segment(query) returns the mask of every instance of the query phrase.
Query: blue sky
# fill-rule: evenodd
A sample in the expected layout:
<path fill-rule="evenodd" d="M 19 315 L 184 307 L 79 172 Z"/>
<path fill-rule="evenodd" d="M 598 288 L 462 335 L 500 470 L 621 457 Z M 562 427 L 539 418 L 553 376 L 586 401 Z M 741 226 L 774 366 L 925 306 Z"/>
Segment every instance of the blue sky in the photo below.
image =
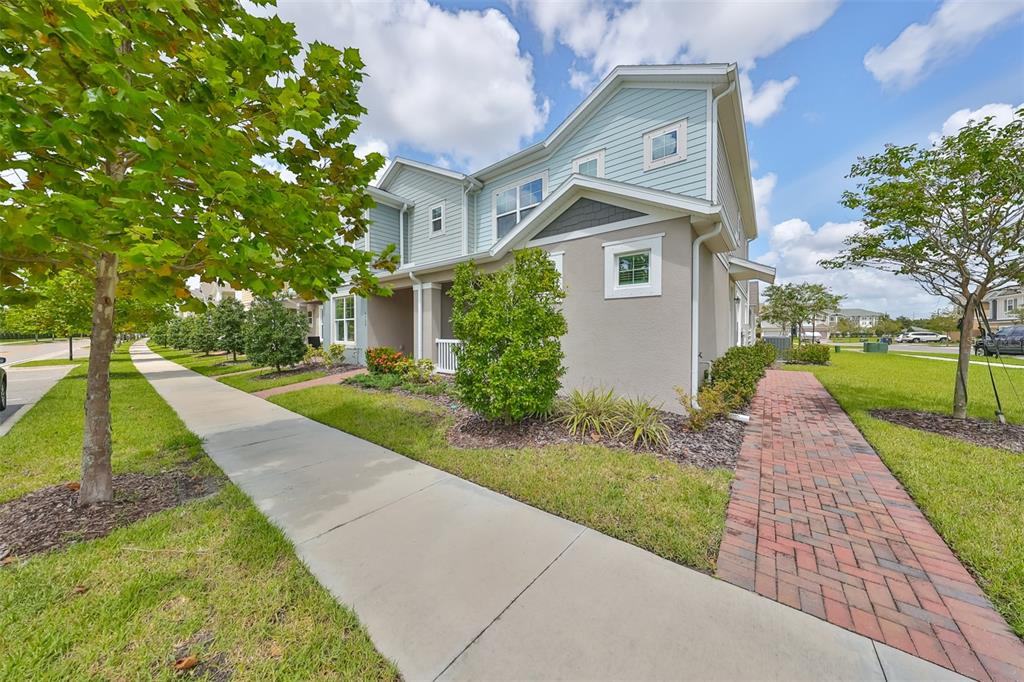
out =
<path fill-rule="evenodd" d="M 823 272 L 816 260 L 836 252 L 858 217 L 837 204 L 855 156 L 879 151 L 886 142 L 927 144 L 934 136 L 953 131 L 973 115 L 991 114 L 1004 121 L 1024 100 L 1024 1 L 946 0 L 939 2 L 656 2 L 644 0 L 623 4 L 602 0 L 486 2 L 305 2 L 282 0 L 278 12 L 297 25 L 302 38 L 360 47 L 370 76 L 362 92 L 369 114 L 356 140 L 363 148 L 472 171 L 543 138 L 561 122 L 615 63 L 736 61 L 742 73 L 754 183 L 759 200 L 759 236 L 751 254 L 777 267 L 781 281 L 822 281 L 847 297 L 847 304 L 898 314 L 926 314 L 943 305 L 912 283 L 873 271 Z"/>

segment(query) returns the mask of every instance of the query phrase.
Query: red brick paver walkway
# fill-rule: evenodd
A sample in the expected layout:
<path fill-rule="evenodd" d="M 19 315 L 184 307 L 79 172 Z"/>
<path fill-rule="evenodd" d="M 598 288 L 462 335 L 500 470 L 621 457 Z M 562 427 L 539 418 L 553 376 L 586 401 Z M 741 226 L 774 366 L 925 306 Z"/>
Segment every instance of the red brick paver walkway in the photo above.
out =
<path fill-rule="evenodd" d="M 874 639 L 980 680 L 1024 680 L 1024 644 L 1015 636 L 972 578 L 832 397 L 811 373 L 771 370 L 762 381 L 751 407 L 751 419 L 742 446 L 716 572 L 720 578 Z"/>
<path fill-rule="evenodd" d="M 262 390 L 252 393 L 256 396 L 264 399 L 281 394 L 305 389 L 316 386 L 340 383 L 346 379 L 366 372 L 365 368 L 358 368 L 309 380 Z"/>

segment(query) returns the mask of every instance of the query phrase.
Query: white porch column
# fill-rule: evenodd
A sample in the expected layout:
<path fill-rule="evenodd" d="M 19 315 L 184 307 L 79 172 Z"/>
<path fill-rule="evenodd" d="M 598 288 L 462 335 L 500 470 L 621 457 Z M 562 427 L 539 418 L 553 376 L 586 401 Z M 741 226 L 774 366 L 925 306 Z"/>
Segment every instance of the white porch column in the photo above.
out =
<path fill-rule="evenodd" d="M 436 339 L 441 338 L 442 306 L 442 292 L 440 283 L 423 282 L 420 287 L 420 296 L 422 296 L 422 316 L 421 325 L 417 325 L 421 333 L 419 358 L 428 358 L 436 363 L 437 359 Z"/>

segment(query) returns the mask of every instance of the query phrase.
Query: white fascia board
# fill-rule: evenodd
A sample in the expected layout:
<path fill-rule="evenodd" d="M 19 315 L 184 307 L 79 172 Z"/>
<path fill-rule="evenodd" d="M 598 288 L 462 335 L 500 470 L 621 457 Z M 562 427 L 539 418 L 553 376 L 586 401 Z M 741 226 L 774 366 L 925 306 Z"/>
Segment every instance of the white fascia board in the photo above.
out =
<path fill-rule="evenodd" d="M 367 191 L 376 203 L 386 205 L 394 208 L 401 209 L 405 206 L 412 206 L 413 202 L 400 196 L 387 191 L 375 186 L 367 186 Z"/>
<path fill-rule="evenodd" d="M 757 280 L 771 284 L 775 282 L 776 269 L 770 266 L 734 256 L 730 256 L 728 260 L 729 272 L 731 278 L 735 281 Z"/>
<path fill-rule="evenodd" d="M 696 88 L 704 88 L 716 83 L 728 82 L 729 74 L 735 70 L 735 64 L 699 64 L 689 65 L 617 66 L 566 119 L 544 140 L 472 174 L 474 178 L 484 179 L 504 173 L 541 155 L 561 141 L 563 137 L 571 134 L 585 119 L 592 109 L 604 102 L 621 87 L 628 84 L 657 86 L 668 81 L 687 81 Z"/>
<path fill-rule="evenodd" d="M 468 177 L 465 174 L 443 168 L 401 157 L 396 157 L 385 172 L 377 186 L 382 189 L 386 188 L 390 182 L 402 167 L 407 167 L 434 174 L 454 180 L 463 181 Z"/>
<path fill-rule="evenodd" d="M 736 81 L 736 88 L 724 99 L 730 102 L 733 114 L 731 122 L 720 117 L 719 122 L 723 130 L 723 136 L 727 145 L 731 144 L 739 148 L 739 153 L 729 157 L 738 159 L 740 167 L 739 172 L 732 172 L 733 182 L 739 198 L 743 220 L 744 231 L 750 241 L 755 239 L 759 233 L 753 194 L 751 170 L 749 163 L 749 151 L 740 86 L 735 66 L 728 75 L 729 81 Z"/>

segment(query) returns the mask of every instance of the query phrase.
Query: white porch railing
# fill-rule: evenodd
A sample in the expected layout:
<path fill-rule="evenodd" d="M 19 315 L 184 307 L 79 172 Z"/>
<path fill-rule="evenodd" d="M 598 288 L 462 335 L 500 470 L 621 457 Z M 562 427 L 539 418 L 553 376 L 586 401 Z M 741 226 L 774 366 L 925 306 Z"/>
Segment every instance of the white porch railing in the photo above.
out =
<path fill-rule="evenodd" d="M 457 358 L 455 351 L 456 346 L 460 345 L 461 341 L 454 339 L 436 339 L 437 361 L 435 365 L 436 371 L 440 373 L 451 374 L 455 373 L 458 365 Z"/>

